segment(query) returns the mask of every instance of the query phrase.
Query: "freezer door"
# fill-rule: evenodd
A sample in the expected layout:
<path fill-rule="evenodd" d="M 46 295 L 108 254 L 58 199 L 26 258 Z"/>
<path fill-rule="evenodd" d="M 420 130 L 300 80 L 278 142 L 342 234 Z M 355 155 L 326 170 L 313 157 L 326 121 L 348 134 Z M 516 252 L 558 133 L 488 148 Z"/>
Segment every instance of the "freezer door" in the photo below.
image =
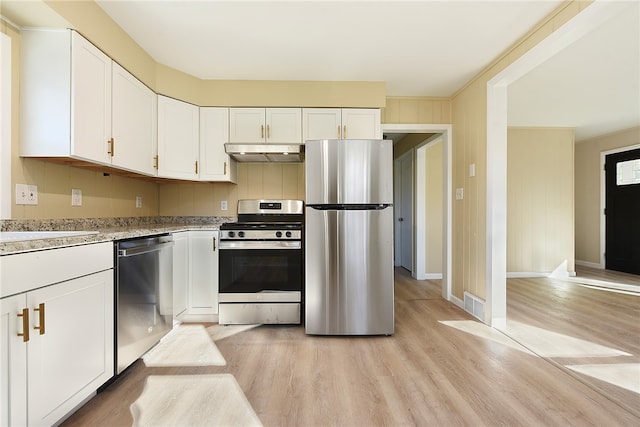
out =
<path fill-rule="evenodd" d="M 306 334 L 327 335 L 391 335 L 394 331 L 393 231 L 393 211 L 391 207 L 380 210 L 318 210 L 308 207 L 306 213 L 305 320 Z"/>
<path fill-rule="evenodd" d="M 393 163 L 392 140 L 310 140 L 305 143 L 306 204 L 388 204 L 393 203 Z"/>

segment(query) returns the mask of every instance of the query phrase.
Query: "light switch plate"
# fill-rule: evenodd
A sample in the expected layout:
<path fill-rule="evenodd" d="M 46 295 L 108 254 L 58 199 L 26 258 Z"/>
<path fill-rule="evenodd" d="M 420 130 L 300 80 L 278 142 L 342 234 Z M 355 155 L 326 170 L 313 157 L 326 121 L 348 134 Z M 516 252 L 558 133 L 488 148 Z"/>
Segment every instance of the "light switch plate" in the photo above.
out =
<path fill-rule="evenodd" d="M 463 188 L 456 188 L 456 200 L 462 200 L 464 195 L 463 192 L 464 194 Z"/>
<path fill-rule="evenodd" d="M 226 211 L 228 208 L 227 202 L 226 200 L 222 200 L 221 203 L 221 209 L 222 211 Z"/>
<path fill-rule="evenodd" d="M 71 205 L 74 206 L 82 206 L 82 191 L 79 189 L 72 189 L 71 194 Z"/>

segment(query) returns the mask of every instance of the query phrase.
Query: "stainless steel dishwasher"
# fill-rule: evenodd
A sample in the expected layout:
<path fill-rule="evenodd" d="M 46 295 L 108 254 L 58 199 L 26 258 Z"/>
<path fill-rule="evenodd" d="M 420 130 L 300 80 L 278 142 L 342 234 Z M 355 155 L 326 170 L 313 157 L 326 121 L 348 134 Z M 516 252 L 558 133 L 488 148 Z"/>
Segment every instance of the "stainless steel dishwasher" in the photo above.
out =
<path fill-rule="evenodd" d="M 173 292 L 172 275 L 173 236 L 166 234 L 116 242 L 116 311 L 115 315 L 116 321 L 115 357 L 116 375 L 120 373 L 157 343 L 165 335 L 170 331 L 173 325 Z"/>

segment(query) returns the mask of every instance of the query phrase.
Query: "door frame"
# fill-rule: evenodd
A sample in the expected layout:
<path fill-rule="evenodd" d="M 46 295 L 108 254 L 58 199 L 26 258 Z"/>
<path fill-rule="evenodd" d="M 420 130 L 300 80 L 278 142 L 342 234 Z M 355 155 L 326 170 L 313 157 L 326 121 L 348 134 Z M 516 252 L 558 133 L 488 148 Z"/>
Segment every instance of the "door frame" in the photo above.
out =
<path fill-rule="evenodd" d="M 415 209 L 414 198 L 415 200 L 415 159 L 413 150 L 410 150 L 394 160 L 394 205 L 397 205 L 398 200 L 401 200 L 400 204 L 403 204 L 402 197 L 403 192 L 402 185 L 402 163 L 408 158 L 411 162 L 412 174 L 411 193 L 411 221 L 412 230 L 415 223 L 414 213 Z M 398 211 L 394 209 L 394 267 L 402 266 L 402 231 L 398 224 Z M 415 247 L 415 237 L 412 231 L 411 254 L 411 265 L 410 272 L 415 279 L 415 259 L 414 255 Z"/>
<path fill-rule="evenodd" d="M 452 226 L 453 222 L 452 211 L 452 124 L 382 124 L 382 133 L 438 133 L 442 135 L 443 151 L 443 240 L 442 254 L 443 258 L 442 275 L 442 297 L 450 302 L 452 294 Z M 415 231 L 423 234 L 413 238 L 414 244 L 413 255 L 414 259 L 425 259 L 424 247 L 415 247 L 416 240 L 426 241 L 425 231 L 423 227 Z M 423 164 L 420 168 L 414 161 L 415 178 L 424 179 L 426 172 Z M 414 219 L 420 217 L 424 218 L 424 212 L 418 212 L 414 210 Z"/>
<path fill-rule="evenodd" d="M 606 205 L 606 174 L 604 169 L 607 155 L 620 153 L 637 149 L 640 149 L 640 144 L 636 144 L 600 152 L 600 263 L 599 268 L 604 269 L 606 265 L 605 259 L 606 241 L 606 216 L 604 213 Z"/>
<path fill-rule="evenodd" d="M 506 328 L 506 236 L 507 200 L 506 196 L 507 142 L 507 90 L 508 86 L 551 57 L 590 32 L 626 7 L 625 3 L 611 2 L 604 0 L 595 1 L 506 67 L 487 82 L 486 91 L 486 166 L 487 170 L 486 191 L 486 243 L 485 276 L 486 296 L 484 322 L 490 326 L 502 329 Z"/>

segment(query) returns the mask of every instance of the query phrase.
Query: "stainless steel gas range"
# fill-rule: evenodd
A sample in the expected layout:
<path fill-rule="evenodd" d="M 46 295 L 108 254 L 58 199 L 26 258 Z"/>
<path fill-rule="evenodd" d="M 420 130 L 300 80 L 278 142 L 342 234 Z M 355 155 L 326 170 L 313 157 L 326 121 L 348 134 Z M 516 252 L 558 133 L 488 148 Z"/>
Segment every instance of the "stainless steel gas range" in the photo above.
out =
<path fill-rule="evenodd" d="M 304 255 L 303 251 L 304 233 L 304 203 L 300 200 L 239 200 L 238 205 L 238 222 L 221 224 L 219 254 L 219 324 L 300 324 L 303 298 L 304 280 Z"/>

